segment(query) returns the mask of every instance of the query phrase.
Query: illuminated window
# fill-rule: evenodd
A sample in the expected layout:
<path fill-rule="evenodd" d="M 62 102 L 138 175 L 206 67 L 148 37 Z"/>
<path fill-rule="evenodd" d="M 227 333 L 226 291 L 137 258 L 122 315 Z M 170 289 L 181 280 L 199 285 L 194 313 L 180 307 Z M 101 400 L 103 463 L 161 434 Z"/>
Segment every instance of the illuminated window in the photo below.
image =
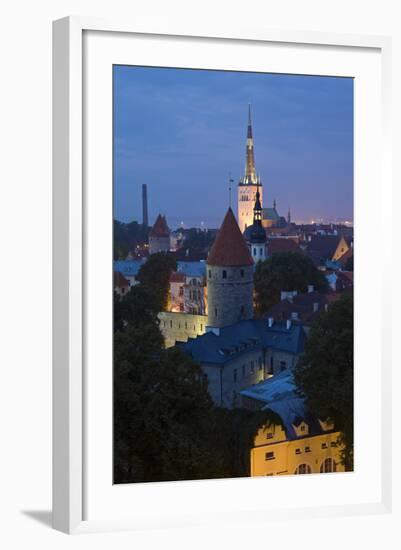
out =
<path fill-rule="evenodd" d="M 265 453 L 265 458 L 266 462 L 268 460 L 273 460 L 275 457 L 274 452 L 269 452 Z"/>
<path fill-rule="evenodd" d="M 297 474 L 311 474 L 311 468 L 309 465 L 305 464 L 300 464 L 296 469 L 294 473 Z"/>
<path fill-rule="evenodd" d="M 323 463 L 322 463 L 320 468 L 320 472 L 323 473 L 335 472 L 336 470 L 336 465 L 335 461 L 331 458 L 326 458 Z"/>

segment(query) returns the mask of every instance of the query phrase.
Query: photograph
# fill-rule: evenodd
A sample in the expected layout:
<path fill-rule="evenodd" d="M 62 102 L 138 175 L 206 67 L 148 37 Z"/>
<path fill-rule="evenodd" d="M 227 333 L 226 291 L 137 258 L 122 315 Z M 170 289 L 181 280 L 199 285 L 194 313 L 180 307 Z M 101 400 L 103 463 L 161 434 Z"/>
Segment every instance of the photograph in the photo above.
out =
<path fill-rule="evenodd" d="M 354 78 L 187 68 L 113 65 L 113 210 L 112 291 L 113 297 L 113 483 L 119 484 L 305 474 L 336 474 L 354 471 L 354 310 L 353 303 L 354 243 Z"/>

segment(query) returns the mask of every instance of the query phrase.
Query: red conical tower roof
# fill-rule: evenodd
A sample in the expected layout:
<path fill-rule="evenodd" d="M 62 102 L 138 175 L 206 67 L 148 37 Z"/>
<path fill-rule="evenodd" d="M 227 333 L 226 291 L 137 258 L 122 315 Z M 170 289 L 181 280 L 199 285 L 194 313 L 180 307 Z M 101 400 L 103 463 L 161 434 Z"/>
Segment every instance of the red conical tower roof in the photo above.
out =
<path fill-rule="evenodd" d="M 170 231 L 167 224 L 165 216 L 163 216 L 159 214 L 150 232 L 150 236 L 153 237 L 169 237 L 170 233 Z"/>
<path fill-rule="evenodd" d="M 248 248 L 240 230 L 231 208 L 229 207 L 219 231 L 207 258 L 207 264 L 218 266 L 242 266 L 251 265 L 254 263 Z"/>

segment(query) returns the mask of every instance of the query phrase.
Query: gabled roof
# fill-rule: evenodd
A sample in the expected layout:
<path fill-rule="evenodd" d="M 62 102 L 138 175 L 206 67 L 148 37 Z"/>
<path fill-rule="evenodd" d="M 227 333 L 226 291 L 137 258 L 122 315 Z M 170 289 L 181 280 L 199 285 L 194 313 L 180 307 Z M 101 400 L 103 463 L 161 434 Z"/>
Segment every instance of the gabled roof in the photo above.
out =
<path fill-rule="evenodd" d="M 353 249 L 351 246 L 337 261 L 343 266 L 346 264 L 347 260 L 353 256 Z M 347 243 L 348 245 L 348 242 Z"/>
<path fill-rule="evenodd" d="M 149 236 L 152 237 L 169 237 L 170 235 L 170 231 L 167 224 L 165 216 L 163 216 L 159 214 L 150 232 Z"/>
<path fill-rule="evenodd" d="M 321 425 L 316 417 L 312 416 L 305 405 L 304 399 L 298 394 L 293 377 L 293 373 L 291 369 L 286 370 L 257 384 L 251 386 L 241 391 L 241 395 L 255 400 L 265 404 L 261 410 L 270 410 L 276 413 L 281 419 L 288 439 L 292 440 L 299 438 L 294 429 L 294 425 L 298 426 L 303 419 L 309 427 L 308 436 L 315 435 L 323 432 Z"/>
<path fill-rule="evenodd" d="M 274 323 L 272 327 L 268 327 L 267 320 L 253 319 L 238 322 L 232 325 L 220 328 L 220 333 L 208 332 L 193 339 L 189 339 L 186 343 L 181 345 L 183 350 L 199 363 L 222 364 L 253 349 L 271 348 L 293 354 L 298 354 L 303 351 L 306 336 L 303 326 L 292 324 L 288 330 L 285 323 Z"/>
<path fill-rule="evenodd" d="M 224 266 L 241 266 L 252 265 L 254 263 L 231 208 L 229 208 L 207 258 L 207 265 Z"/>
<path fill-rule="evenodd" d="M 333 294 L 323 294 L 315 291 L 294 295 L 292 300 L 286 299 L 282 300 L 278 303 L 272 306 L 267 313 L 267 317 L 271 317 L 278 321 L 284 321 L 288 319 L 292 319 L 292 314 L 296 313 L 298 317 L 295 321 L 301 321 L 307 326 L 311 324 L 325 307 L 340 297 L 339 295 Z"/>
<path fill-rule="evenodd" d="M 308 244 L 307 249 L 311 256 L 325 260 L 328 259 L 332 259 L 337 247 L 341 237 L 337 235 L 313 235 L 310 242 Z"/>
<path fill-rule="evenodd" d="M 185 275 L 182 273 L 176 272 L 172 272 L 170 276 L 170 283 L 184 283 L 185 281 Z"/>
<path fill-rule="evenodd" d="M 281 218 L 280 217 L 275 207 L 272 208 L 263 208 L 262 211 L 262 215 L 263 219 L 268 220 L 277 221 Z"/>
<path fill-rule="evenodd" d="M 187 276 L 197 277 L 201 277 L 206 275 L 206 263 L 203 259 L 203 261 L 177 261 L 177 272 L 181 272 Z"/>
<path fill-rule="evenodd" d="M 126 277 L 131 277 L 136 276 L 141 266 L 145 263 L 146 258 L 138 260 L 118 260 L 114 261 L 114 270 L 120 272 Z"/>
<path fill-rule="evenodd" d="M 289 238 L 274 238 L 268 240 L 267 247 L 268 255 L 281 252 L 297 252 L 302 253 L 302 251 L 298 245 L 293 239 Z"/>

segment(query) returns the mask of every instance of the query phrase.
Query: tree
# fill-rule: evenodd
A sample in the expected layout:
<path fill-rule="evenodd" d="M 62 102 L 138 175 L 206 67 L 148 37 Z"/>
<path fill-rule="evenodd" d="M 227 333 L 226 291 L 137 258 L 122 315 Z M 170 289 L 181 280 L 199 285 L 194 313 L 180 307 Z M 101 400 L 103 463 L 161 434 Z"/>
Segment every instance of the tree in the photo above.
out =
<path fill-rule="evenodd" d="M 298 252 L 284 252 L 280 253 L 275 253 L 270 257 L 263 261 L 257 263 L 254 278 L 256 305 L 256 313 L 260 316 L 264 315 L 272 306 L 280 301 L 280 295 L 281 291 L 291 291 L 306 292 L 308 285 L 313 285 L 317 291 L 324 292 L 328 292 L 328 284 L 324 275 L 318 270 L 309 257 Z"/>
<path fill-rule="evenodd" d="M 130 290 L 124 297 L 120 297 L 117 293 L 114 293 L 114 331 L 124 331 L 127 326 L 153 326 L 158 327 L 158 320 L 157 316 L 161 309 L 160 296 L 147 286 L 142 284 L 133 286 Z"/>
<path fill-rule="evenodd" d="M 145 286 L 154 294 L 155 298 L 159 303 L 159 311 L 165 310 L 168 302 L 169 286 L 169 282 L 171 273 L 176 270 L 176 260 L 173 254 L 162 252 L 151 255 L 147 261 L 141 267 L 138 273 L 137 278 L 141 285 Z"/>
<path fill-rule="evenodd" d="M 351 294 L 343 294 L 340 299 L 331 305 L 327 312 L 322 312 L 310 331 L 305 347 L 305 352 L 296 366 L 294 375 L 296 384 L 300 391 L 305 397 L 308 408 L 319 418 L 323 420 L 329 419 L 333 421 L 337 430 L 342 433 L 341 440 L 345 447 L 341 457 L 347 470 L 353 470 L 353 299 Z"/>
<path fill-rule="evenodd" d="M 162 350 L 155 334 L 151 335 L 146 329 L 136 328 L 126 333 L 118 334 L 115 341 L 114 414 L 114 441 L 115 445 L 114 464 L 114 479 L 115 483 L 196 479 L 222 477 L 223 471 L 219 450 L 213 449 L 211 434 L 216 433 L 214 408 L 204 383 L 200 367 L 177 348 Z"/>
<path fill-rule="evenodd" d="M 124 223 L 114 219 L 113 228 L 113 256 L 114 260 L 123 259 L 127 256 L 129 251 L 134 251 L 137 245 L 143 245 L 148 242 L 148 237 L 150 229 L 146 226 L 135 221 L 128 223 Z"/>

